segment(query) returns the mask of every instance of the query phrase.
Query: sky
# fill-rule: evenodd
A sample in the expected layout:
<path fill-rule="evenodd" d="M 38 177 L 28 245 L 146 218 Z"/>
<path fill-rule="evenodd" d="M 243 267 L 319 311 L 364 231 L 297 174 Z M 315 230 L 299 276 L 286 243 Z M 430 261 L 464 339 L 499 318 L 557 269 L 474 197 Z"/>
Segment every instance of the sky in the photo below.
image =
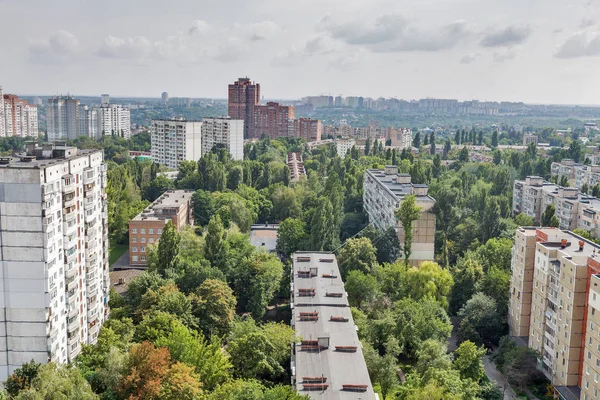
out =
<path fill-rule="evenodd" d="M 261 84 L 262 94 L 268 99 L 292 99 L 318 94 L 416 99 L 425 97 L 564 104 L 600 104 L 600 0 L 227 0 L 0 0 L 0 81 L 6 93 L 50 95 L 60 94 L 159 97 L 164 90 L 172 97 L 200 97 L 227 98 L 227 85 L 246 75 Z"/>

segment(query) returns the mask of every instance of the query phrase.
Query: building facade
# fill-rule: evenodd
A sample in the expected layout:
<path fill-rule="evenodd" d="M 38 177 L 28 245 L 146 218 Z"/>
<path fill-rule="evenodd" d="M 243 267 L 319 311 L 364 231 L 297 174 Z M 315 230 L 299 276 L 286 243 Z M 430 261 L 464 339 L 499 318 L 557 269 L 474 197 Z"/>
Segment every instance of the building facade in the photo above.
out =
<path fill-rule="evenodd" d="M 164 120 L 153 120 L 151 126 L 151 151 L 153 161 L 174 170 L 178 169 L 181 162 L 186 160 L 193 161 L 198 161 L 201 157 L 202 148 L 201 145 L 201 133 L 202 122 L 196 121 L 188 121 L 180 119 L 166 119 Z"/>
<path fill-rule="evenodd" d="M 307 118 L 301 118 L 294 120 L 293 136 L 295 137 L 302 138 L 308 141 L 320 141 L 322 134 L 322 124 L 320 120 L 313 119 Z"/>
<path fill-rule="evenodd" d="M 256 135 L 254 131 L 255 125 L 255 107 L 260 104 L 260 84 L 254 82 L 247 78 L 240 78 L 235 83 L 228 85 L 228 116 L 236 120 L 244 120 L 244 139 L 261 137 Z"/>
<path fill-rule="evenodd" d="M 339 139 L 335 141 L 337 153 L 340 158 L 345 158 L 346 156 L 352 149 L 356 144 L 356 141 L 352 139 Z"/>
<path fill-rule="evenodd" d="M 529 134 L 524 134 L 523 137 L 523 145 L 526 146 L 533 144 L 536 146 L 537 146 L 539 137 L 537 136 L 539 135 Z"/>
<path fill-rule="evenodd" d="M 179 232 L 186 225 L 193 225 L 192 191 L 184 190 L 169 190 L 162 195 L 143 211 L 129 222 L 129 251 L 130 265 L 135 266 L 147 266 L 147 255 L 148 257 L 152 246 L 157 244 L 167 222 L 171 222 Z"/>
<path fill-rule="evenodd" d="M 98 114 L 97 118 L 98 124 L 98 134 L 101 136 L 108 136 L 112 135 L 128 139 L 131 135 L 130 122 L 130 110 L 127 108 L 120 105 L 112 104 L 102 104 L 101 107 L 95 109 Z"/>
<path fill-rule="evenodd" d="M 79 135 L 79 119 L 80 101 L 72 96 L 55 96 L 47 99 L 47 133 L 49 142 L 68 139 L 76 139 Z"/>
<path fill-rule="evenodd" d="M 4 94 L 2 86 L 0 86 L 0 137 L 9 137 L 13 136 L 24 137 L 33 137 L 37 138 L 38 134 L 38 113 L 37 106 L 31 105 L 25 100 L 19 98 L 18 96 L 10 94 Z"/>
<path fill-rule="evenodd" d="M 286 162 L 288 167 L 290 171 L 290 182 L 295 182 L 299 181 L 302 177 L 306 177 L 305 167 L 304 169 L 302 154 L 299 152 L 291 152 L 288 153 Z"/>
<path fill-rule="evenodd" d="M 598 316 L 600 275 L 600 246 L 570 232 L 552 228 L 519 227 L 517 231 L 513 253 L 509 308 L 509 323 L 511 336 L 519 337 L 520 342 L 539 352 L 541 368 L 553 385 L 557 398 L 571 400 L 589 400 L 598 398 L 598 375 L 600 371 L 600 337 L 598 333 L 600 320 Z"/>
<path fill-rule="evenodd" d="M 93 138 L 100 138 L 99 130 L 98 115 L 97 109 L 91 108 L 87 105 L 80 105 L 79 112 L 79 118 L 78 135 Z"/>
<path fill-rule="evenodd" d="M 0 266 L 3 272 L 2 282 L 0 325 L 6 339 L 0 342 L 0 379 L 4 380 L 17 368 L 27 361 L 65 363 L 73 360 L 81 352 L 82 344 L 95 344 L 101 326 L 108 316 L 109 279 L 108 268 L 108 232 L 106 186 L 106 167 L 101 150 L 80 150 L 70 147 L 47 145 L 40 147 L 30 143 L 25 154 L 18 158 L 0 158 L 0 211 L 3 221 L 0 227 Z"/>
<path fill-rule="evenodd" d="M 220 117 L 218 118 L 204 118 L 201 127 L 202 136 L 201 140 L 202 146 L 202 156 L 210 152 L 214 146 L 221 145 L 228 150 L 233 160 L 243 160 L 244 154 L 244 120 L 235 120 L 228 117 Z"/>
<path fill-rule="evenodd" d="M 294 106 L 283 106 L 275 102 L 269 102 L 265 105 L 258 105 L 254 106 L 254 126 L 251 138 L 268 137 L 272 139 L 279 137 L 287 137 L 292 135 L 294 130 Z"/>
<path fill-rule="evenodd" d="M 410 263 L 417 264 L 423 261 L 434 260 L 434 249 L 436 220 L 432 210 L 436 202 L 428 193 L 428 187 L 424 185 L 411 183 L 411 177 L 407 174 L 399 174 L 397 166 L 386 166 L 384 170 L 369 169 L 365 172 L 364 179 L 363 201 L 365 210 L 369 217 L 369 222 L 382 231 L 394 226 L 398 235 L 400 243 L 404 243 L 404 232 L 401 222 L 396 219 L 395 212 L 399 209 L 404 197 L 415 194 L 417 206 L 421 207 L 421 217 L 413 224 L 413 232 L 412 253 L 410 257 Z"/>
<path fill-rule="evenodd" d="M 560 162 L 553 162 L 551 165 L 551 174 L 557 177 L 557 182 L 562 182 L 565 176 L 570 186 L 582 189 L 586 184 L 590 193 L 594 186 L 600 184 L 600 165 L 596 165 L 596 155 L 590 155 L 589 159 L 592 161 L 592 165 L 585 165 L 580 163 L 576 163 L 571 159 L 564 159 Z"/>

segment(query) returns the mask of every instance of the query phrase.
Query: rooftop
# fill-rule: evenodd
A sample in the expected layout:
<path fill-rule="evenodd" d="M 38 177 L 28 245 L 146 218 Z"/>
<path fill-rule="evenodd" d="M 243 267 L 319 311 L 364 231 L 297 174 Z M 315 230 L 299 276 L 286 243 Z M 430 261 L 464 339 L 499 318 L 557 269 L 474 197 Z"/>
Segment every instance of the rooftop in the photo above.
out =
<path fill-rule="evenodd" d="M 410 182 L 410 174 L 395 173 L 386 173 L 386 170 L 374 169 L 367 169 L 368 173 L 380 183 L 384 186 L 399 200 L 405 196 L 415 194 L 418 198 L 419 203 L 428 201 L 435 202 L 435 199 L 428 195 L 426 190 L 421 192 L 426 194 L 414 193 L 414 189 L 426 189 L 429 187 L 425 184 L 416 184 Z M 405 183 L 398 183 L 396 178 L 404 178 Z M 392 168 L 389 166 L 385 168 Z"/>
<path fill-rule="evenodd" d="M 277 238 L 279 226 L 278 224 L 257 224 L 251 226 L 250 233 L 250 240 L 252 245 L 257 248 L 263 248 L 268 251 L 271 252 L 276 250 Z"/>
<path fill-rule="evenodd" d="M 40 147 L 34 142 L 26 142 L 26 151 L 15 156 L 10 157 L 0 157 L 0 168 L 33 169 L 40 169 L 64 162 L 66 160 L 84 156 L 94 153 L 103 151 L 98 149 L 88 149 L 80 150 L 75 147 L 67 146 L 60 144 L 44 144 Z"/>
<path fill-rule="evenodd" d="M 132 221 L 159 220 L 171 219 L 173 213 L 164 212 L 167 210 L 178 209 L 190 201 L 194 192 L 190 190 L 169 190 L 163 194 L 143 211 L 135 217 Z"/>
<path fill-rule="evenodd" d="M 293 254 L 293 280 L 291 289 L 293 294 L 293 316 L 292 323 L 297 335 L 302 341 L 295 344 L 295 361 L 292 361 L 293 374 L 296 378 L 296 388 L 299 393 L 307 394 L 314 399 L 327 400 L 374 399 L 375 396 L 363 356 L 360 342 L 357 335 L 357 329 L 354 323 L 335 255 L 321 252 L 298 252 Z M 324 390 L 307 390 L 316 380 L 318 385 L 328 385 Z"/>
<path fill-rule="evenodd" d="M 135 269 L 124 269 L 126 270 L 110 271 L 110 283 L 111 287 L 118 293 L 122 295 L 126 292 L 131 281 L 139 276 L 145 272 L 143 270 Z"/>

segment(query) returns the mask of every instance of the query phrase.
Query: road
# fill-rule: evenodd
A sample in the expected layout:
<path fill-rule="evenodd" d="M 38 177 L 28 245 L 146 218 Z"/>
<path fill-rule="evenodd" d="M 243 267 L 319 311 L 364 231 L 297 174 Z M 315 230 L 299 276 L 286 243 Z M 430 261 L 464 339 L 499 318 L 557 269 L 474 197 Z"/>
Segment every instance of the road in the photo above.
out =
<path fill-rule="evenodd" d="M 517 395 L 504 379 L 501 374 L 497 369 L 494 363 L 490 359 L 488 355 L 483 356 L 483 362 L 485 371 L 490 381 L 495 381 L 499 385 L 500 389 L 504 391 L 504 400 L 510 400 L 517 399 Z"/>

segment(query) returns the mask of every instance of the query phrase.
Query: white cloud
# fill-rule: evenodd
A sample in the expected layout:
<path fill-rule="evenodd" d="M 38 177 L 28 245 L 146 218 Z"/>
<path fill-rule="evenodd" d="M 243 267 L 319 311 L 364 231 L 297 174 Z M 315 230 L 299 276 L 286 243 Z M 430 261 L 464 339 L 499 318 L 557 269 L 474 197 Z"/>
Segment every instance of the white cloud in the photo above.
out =
<path fill-rule="evenodd" d="M 416 21 L 410 20 L 399 14 L 386 14 L 378 17 L 371 21 L 356 20 L 343 23 L 335 23 L 329 15 L 321 20 L 320 27 L 330 34 L 332 38 L 340 40 L 350 45 L 360 45 L 375 52 L 400 52 L 437 51 L 452 48 L 460 42 L 472 36 L 474 33 L 465 21 L 457 21 L 437 27 L 423 27 Z"/>
<path fill-rule="evenodd" d="M 279 25 L 272 21 L 265 21 L 251 24 L 246 28 L 249 30 L 249 41 L 259 41 L 266 40 L 271 38 L 281 30 Z"/>
<path fill-rule="evenodd" d="M 460 63 L 463 64 L 470 64 L 474 62 L 478 59 L 481 58 L 481 54 L 477 53 L 473 53 L 475 54 L 467 54 L 463 56 L 460 60 Z"/>
<path fill-rule="evenodd" d="M 507 49 L 505 50 L 495 51 L 492 57 L 493 61 L 498 64 L 504 63 L 506 61 L 515 59 L 517 55 L 515 50 L 513 49 Z"/>
<path fill-rule="evenodd" d="M 272 65 L 282 67 L 292 66 L 305 61 L 311 57 L 338 53 L 340 49 L 329 37 L 323 34 L 319 34 L 312 36 L 300 45 L 292 45 L 289 49 L 278 52 L 272 61 Z"/>
<path fill-rule="evenodd" d="M 596 31 L 581 31 L 575 33 L 568 38 L 563 44 L 559 46 L 555 53 L 555 57 L 564 59 L 586 57 L 600 56 L 600 33 Z"/>
<path fill-rule="evenodd" d="M 155 48 L 155 44 L 145 37 L 141 36 L 121 38 L 110 35 L 105 38 L 103 43 L 98 50 L 97 53 L 100 57 L 122 59 L 146 59 L 154 55 Z"/>
<path fill-rule="evenodd" d="M 48 37 L 39 41 L 30 44 L 29 49 L 30 58 L 33 62 L 40 63 L 61 63 L 69 60 L 79 52 L 79 39 L 73 34 L 66 30 L 59 30 Z"/>
<path fill-rule="evenodd" d="M 493 29 L 481 39 L 480 44 L 485 47 L 508 47 L 521 44 L 525 42 L 530 36 L 533 30 L 527 25 L 521 25 L 516 24 L 498 29 Z"/>

